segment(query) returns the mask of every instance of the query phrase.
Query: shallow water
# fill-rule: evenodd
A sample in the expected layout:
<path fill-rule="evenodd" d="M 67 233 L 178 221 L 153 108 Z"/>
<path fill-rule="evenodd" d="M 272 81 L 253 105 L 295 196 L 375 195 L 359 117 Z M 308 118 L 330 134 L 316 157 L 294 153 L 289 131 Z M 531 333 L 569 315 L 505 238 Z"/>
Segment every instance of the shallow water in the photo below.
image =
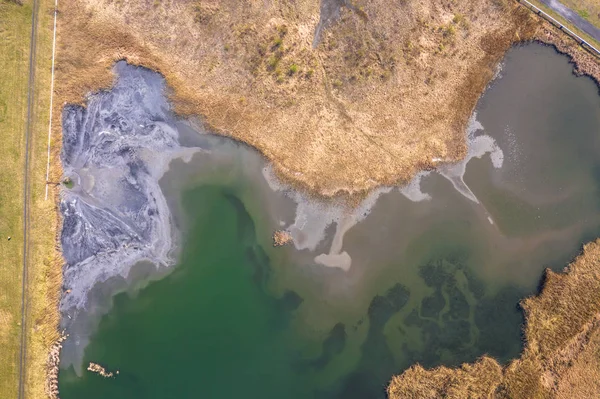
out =
<path fill-rule="evenodd" d="M 281 192 L 273 192 L 263 177 L 263 160 L 250 149 L 223 139 L 186 134 L 187 145 L 197 146 L 194 140 L 205 140 L 212 153 L 197 153 L 189 163 L 174 161 L 160 183 L 183 243 L 177 268 L 165 277 L 141 289 L 116 295 L 111 311 L 103 317 L 84 354 L 85 363 L 92 361 L 121 372 L 111 380 L 86 372 L 78 377 L 72 366 L 60 372 L 61 398 L 243 398 L 372 398 L 382 396 L 388 379 L 417 361 L 427 367 L 443 364 L 456 365 L 487 353 L 504 362 L 519 354 L 522 316 L 518 308 L 519 299 L 536 292 L 544 267 L 563 268 L 585 242 L 600 235 L 600 200 L 598 162 L 600 151 L 600 95 L 590 79 L 575 77 L 566 59 L 545 46 L 530 45 L 509 51 L 500 75 L 479 102 L 476 117 L 486 134 L 494 138 L 505 156 L 502 168 L 494 168 L 488 156 L 468 161 L 464 181 L 479 203 L 464 196 L 444 177 L 434 173 L 422 179 L 421 190 L 432 198 L 415 203 L 396 190 L 381 195 L 368 216 L 345 233 L 342 247 L 353 261 L 348 271 L 316 265 L 313 257 L 329 250 L 334 229 L 331 225 L 314 251 L 271 248 L 271 231 L 294 223 L 296 205 Z M 144 276 L 144 266 L 138 266 L 139 276 Z"/>

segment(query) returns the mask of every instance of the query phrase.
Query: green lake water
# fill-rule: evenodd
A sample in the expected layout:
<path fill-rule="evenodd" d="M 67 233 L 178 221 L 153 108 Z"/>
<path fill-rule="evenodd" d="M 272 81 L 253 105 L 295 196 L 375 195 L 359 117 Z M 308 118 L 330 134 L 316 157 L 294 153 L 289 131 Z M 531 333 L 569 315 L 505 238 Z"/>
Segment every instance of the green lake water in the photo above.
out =
<path fill-rule="evenodd" d="M 271 231 L 293 220 L 293 205 L 271 192 L 259 173 L 263 163 L 258 156 L 233 151 L 218 164 L 201 157 L 186 164 L 176 161 L 161 183 L 182 234 L 180 261 L 170 274 L 138 290 L 116 294 L 110 311 L 102 318 L 85 351 L 84 365 L 94 361 L 119 374 L 107 379 L 86 371 L 78 374 L 71 365 L 60 371 L 61 399 L 240 398 L 383 398 L 388 380 L 417 361 L 427 367 L 467 363 L 487 352 L 504 363 L 520 354 L 522 319 L 519 300 L 536 292 L 545 266 L 560 270 L 580 249 L 583 243 L 600 235 L 598 160 L 600 156 L 600 100 L 597 87 L 589 79 L 573 77 L 568 61 L 548 47 L 533 45 L 510 50 L 502 74 L 481 99 L 476 117 L 504 151 L 504 167 L 493 169 L 487 157 L 469 162 L 465 180 L 481 203 L 477 205 L 458 193 L 446 179 L 436 174 L 424 178 L 421 190 L 433 196 L 431 201 L 413 203 L 397 192 L 382 195 L 368 217 L 346 233 L 343 246 L 353 259 L 349 272 L 313 264 L 314 252 L 271 247 Z"/>
<path fill-rule="evenodd" d="M 249 393 L 261 393 L 255 397 L 278 398 L 282 392 L 290 392 L 289 397 L 307 397 L 309 386 L 297 374 L 291 361 L 300 349 L 288 329 L 290 312 L 299 305 L 297 296 L 276 298 L 265 293 L 264 282 L 268 274 L 268 259 L 256 242 L 254 224 L 239 199 L 222 188 L 208 186 L 186 192 L 183 200 L 185 209 L 193 222 L 188 232 L 179 267 L 168 277 L 147 287 L 134 300 L 123 294 L 115 298 L 114 309 L 103 321 L 97 334 L 102 343 L 89 345 L 86 358 L 102 358 L 106 364 L 119 364 L 122 371 L 118 379 L 107 380 L 86 373 L 81 380 L 73 376 L 64 376 L 62 396 L 77 398 L 175 398 L 200 397 L 247 397 Z"/>

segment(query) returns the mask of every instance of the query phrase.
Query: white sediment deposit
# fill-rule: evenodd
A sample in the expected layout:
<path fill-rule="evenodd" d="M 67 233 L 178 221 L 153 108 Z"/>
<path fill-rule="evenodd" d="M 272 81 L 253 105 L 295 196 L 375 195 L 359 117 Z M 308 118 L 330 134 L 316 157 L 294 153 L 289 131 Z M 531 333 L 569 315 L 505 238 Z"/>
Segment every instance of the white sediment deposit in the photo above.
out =
<path fill-rule="evenodd" d="M 61 237 L 62 252 L 66 262 L 63 273 L 64 293 L 60 307 L 63 317 L 62 325 L 70 332 L 70 337 L 65 343 L 65 348 L 84 347 L 87 340 L 85 326 L 75 326 L 79 313 L 88 306 L 88 295 L 94 286 L 115 276 L 127 277 L 132 267 L 141 260 L 148 260 L 156 265 L 171 266 L 176 260 L 171 256 L 173 235 L 170 212 L 158 182 L 167 169 L 170 161 L 176 158 L 189 159 L 198 149 L 180 147 L 178 132 L 169 113 L 169 106 L 163 94 L 164 80 L 156 73 L 121 62 L 114 67 L 118 77 L 112 90 L 91 95 L 86 107 L 66 106 L 63 112 L 63 143 L 61 157 L 64 173 L 73 183 L 73 188 L 62 190 L 60 206 L 63 217 Z M 80 348 L 70 358 L 77 363 L 83 353 Z"/>
<path fill-rule="evenodd" d="M 131 67 L 122 62 L 115 67 L 119 77 L 113 89 L 91 96 L 86 107 L 66 106 L 63 113 L 63 146 L 61 156 L 64 172 L 75 184 L 71 189 L 63 190 L 60 205 L 63 216 L 61 239 L 63 255 L 67 263 L 64 272 L 64 286 L 69 292 L 61 301 L 61 311 L 72 313 L 86 306 L 86 294 L 97 283 L 115 275 L 127 276 L 130 267 L 140 260 L 146 259 L 156 264 L 171 265 L 175 261 L 168 255 L 173 245 L 169 210 L 158 183 L 172 159 L 191 156 L 195 150 L 181 147 L 178 142 L 178 132 L 168 121 L 168 105 L 163 95 L 164 83 L 158 74 L 141 68 Z"/>
<path fill-rule="evenodd" d="M 503 152 L 498 146 L 493 138 L 487 135 L 476 135 L 476 133 L 483 130 L 483 126 L 476 119 L 476 114 L 474 114 L 469 123 L 467 131 L 468 149 L 467 156 L 461 161 L 457 163 L 442 165 L 438 167 L 437 171 L 451 182 L 457 191 L 475 203 L 480 203 L 475 195 L 465 183 L 464 178 L 467 163 L 473 158 L 480 158 L 489 153 L 494 167 L 501 168 L 504 160 L 504 156 Z"/>
<path fill-rule="evenodd" d="M 418 173 L 408 184 L 404 186 L 399 189 L 400 191 L 405 197 L 414 202 L 418 202 L 432 199 L 430 195 L 422 192 L 420 187 L 421 181 L 424 177 L 428 176 L 432 172 L 425 171 L 424 171 Z"/>
<path fill-rule="evenodd" d="M 285 192 L 297 205 L 294 223 L 286 227 L 293 240 L 294 245 L 297 250 L 304 250 L 315 251 L 318 245 L 325 237 L 326 230 L 331 224 L 336 223 L 336 231 L 329 251 L 315 256 L 314 261 L 321 265 L 340 268 L 347 271 L 351 265 L 351 259 L 348 253 L 342 250 L 344 234 L 351 228 L 367 216 L 381 194 L 389 192 L 393 189 L 386 187 L 372 191 L 364 201 L 357 207 L 350 207 L 342 201 L 334 199 L 328 201 L 316 200 L 289 188 L 280 183 L 275 177 L 270 166 L 266 166 L 263 170 L 263 175 L 273 190 Z"/>
<path fill-rule="evenodd" d="M 283 185 L 275 178 L 272 169 L 268 166 L 263 169 L 263 174 L 273 190 L 285 192 L 297 205 L 294 223 L 286 227 L 297 250 L 306 250 L 315 251 L 320 242 L 325 238 L 326 229 L 335 222 L 336 230 L 329 251 L 315 256 L 314 261 L 319 264 L 330 267 L 336 267 L 347 271 L 351 266 L 352 260 L 349 254 L 343 250 L 343 237 L 348 230 L 368 216 L 380 195 L 388 193 L 394 188 L 388 187 L 383 187 L 373 191 L 356 207 L 351 207 L 338 200 L 323 201 L 306 196 Z M 478 199 L 464 181 L 464 176 L 468 162 L 473 158 L 480 158 L 489 153 L 493 164 L 497 168 L 502 167 L 504 155 L 492 137 L 484 134 L 476 135 L 483 130 L 483 126 L 476 120 L 476 113 L 471 118 L 467 131 L 468 152 L 466 158 L 457 163 L 447 164 L 441 164 L 435 171 L 449 180 L 458 192 L 474 202 L 479 203 Z M 405 197 L 414 202 L 426 201 L 431 199 L 430 195 L 421 191 L 421 180 L 431 174 L 428 170 L 418 173 L 409 183 L 398 189 Z"/>

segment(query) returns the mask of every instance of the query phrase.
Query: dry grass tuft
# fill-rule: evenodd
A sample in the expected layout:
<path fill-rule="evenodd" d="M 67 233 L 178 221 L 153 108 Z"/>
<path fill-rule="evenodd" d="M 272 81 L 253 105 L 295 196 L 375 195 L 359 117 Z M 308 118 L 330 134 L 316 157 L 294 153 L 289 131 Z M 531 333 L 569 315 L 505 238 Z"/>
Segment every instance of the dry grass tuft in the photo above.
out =
<path fill-rule="evenodd" d="M 464 128 L 480 95 L 492 77 L 498 61 L 515 41 L 532 39 L 541 23 L 516 3 L 508 0 L 424 1 L 407 0 L 389 7 L 389 2 L 357 0 L 341 8 L 340 18 L 325 30 L 317 47 L 313 49 L 313 36 L 319 20 L 319 2 L 303 0 L 290 3 L 239 2 L 234 0 L 190 1 L 167 0 L 148 7 L 147 1 L 66 0 L 61 7 L 57 77 L 59 102 L 82 102 L 88 92 L 110 86 L 113 78 L 109 69 L 118 58 L 162 72 L 173 90 L 172 99 L 179 113 L 200 115 L 215 132 L 233 137 L 256 147 L 273 163 L 280 178 L 318 195 L 361 194 L 377 186 L 396 184 L 410 179 L 416 171 L 432 166 L 432 157 L 454 161 L 465 155 Z"/>
<path fill-rule="evenodd" d="M 392 380 L 388 389 L 390 398 L 432 398 L 436 397 L 459 398 L 580 398 L 600 396 L 600 240 L 585 246 L 582 254 L 561 274 L 547 270 L 542 294 L 522 301 L 526 316 L 526 347 L 521 357 L 502 370 L 495 360 L 485 357 L 472 365 L 463 365 L 459 370 L 442 367 L 431 370 L 425 370 L 419 366 L 414 366 Z"/>
<path fill-rule="evenodd" d="M 434 399 L 443 397 L 450 399 L 479 398 L 490 398 L 502 379 L 502 370 L 496 361 L 484 356 L 472 365 L 464 364 L 460 369 L 452 369 L 445 367 L 439 367 L 430 371 L 424 369 L 419 365 L 414 365 L 400 376 L 394 378 L 389 386 L 388 393 L 391 398 L 411 398 Z"/>
<path fill-rule="evenodd" d="M 276 247 L 283 246 L 291 243 L 293 239 L 291 235 L 288 231 L 280 230 L 278 230 L 273 233 L 273 246 Z"/>

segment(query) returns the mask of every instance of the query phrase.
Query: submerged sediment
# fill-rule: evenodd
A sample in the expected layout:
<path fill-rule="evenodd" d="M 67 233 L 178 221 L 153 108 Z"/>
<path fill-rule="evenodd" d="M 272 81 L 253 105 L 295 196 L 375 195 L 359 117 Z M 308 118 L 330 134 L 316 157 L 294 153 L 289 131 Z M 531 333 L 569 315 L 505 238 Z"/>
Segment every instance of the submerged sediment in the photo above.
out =
<path fill-rule="evenodd" d="M 521 357 L 503 368 L 492 358 L 485 356 L 473 364 L 464 364 L 461 368 L 453 369 L 441 366 L 427 371 L 417 364 L 398 376 L 393 378 L 388 389 L 389 399 L 413 398 L 452 398 L 460 399 L 468 397 L 487 398 L 573 398 L 596 397 L 600 391 L 600 359 L 598 355 L 600 346 L 600 240 L 584 246 L 583 253 L 561 274 L 546 270 L 542 291 L 539 296 L 528 298 L 522 302 L 526 317 L 525 337 L 526 347 Z"/>
<path fill-rule="evenodd" d="M 175 236 L 171 226 L 170 213 L 158 182 L 173 158 L 191 156 L 195 150 L 181 147 L 178 141 L 178 132 L 169 113 L 169 106 L 163 95 L 164 81 L 159 75 L 146 69 L 133 67 L 121 62 L 114 67 L 119 77 L 112 90 L 91 95 L 86 107 L 66 106 L 63 112 L 63 143 L 61 157 L 64 173 L 72 182 L 72 186 L 62 189 L 60 207 L 63 217 L 61 243 L 64 260 L 63 286 L 65 291 L 59 307 L 63 315 L 62 326 L 72 332 L 64 347 L 73 348 L 79 344 L 79 337 L 71 327 L 77 321 L 79 312 L 88 308 L 88 294 L 95 285 L 116 276 L 127 277 L 132 266 L 143 259 L 158 265 L 169 266 L 176 260 L 170 254 Z"/>

